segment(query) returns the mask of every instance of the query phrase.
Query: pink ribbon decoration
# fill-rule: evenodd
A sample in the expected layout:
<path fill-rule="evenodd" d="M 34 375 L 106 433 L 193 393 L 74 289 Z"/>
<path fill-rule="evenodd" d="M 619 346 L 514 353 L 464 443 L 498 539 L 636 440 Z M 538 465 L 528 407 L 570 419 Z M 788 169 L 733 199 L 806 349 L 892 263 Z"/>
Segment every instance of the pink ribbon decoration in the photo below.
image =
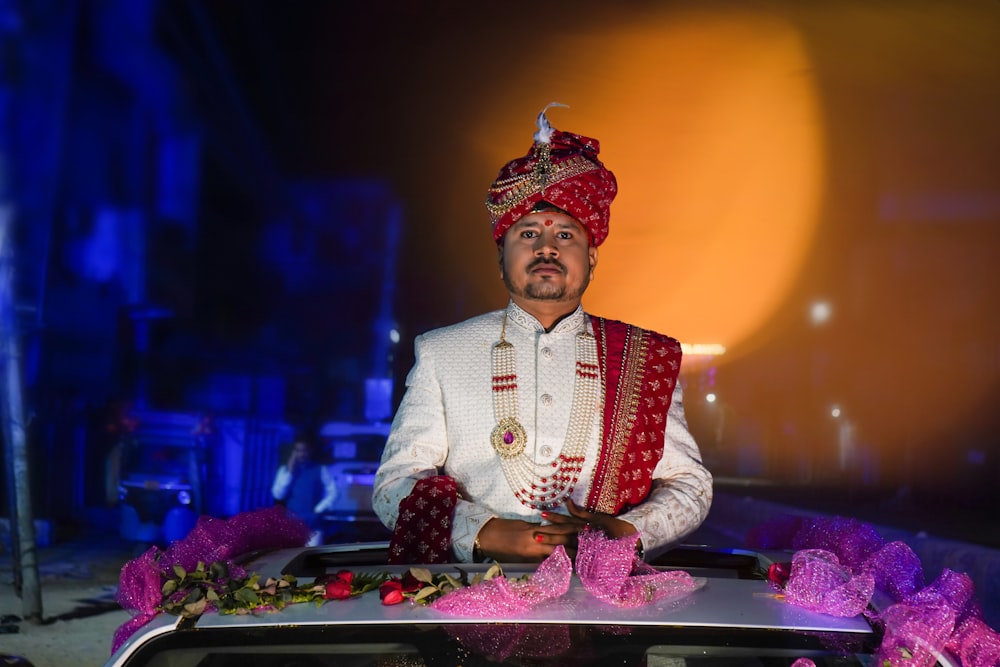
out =
<path fill-rule="evenodd" d="M 227 560 L 231 577 L 244 577 L 246 572 L 231 562 L 231 558 L 257 550 L 305 546 L 311 531 L 306 524 L 279 505 L 269 508 L 238 514 L 227 520 L 202 516 L 186 537 L 173 543 L 163 552 L 156 545 L 124 565 L 121 572 L 116 600 L 123 608 L 133 613 L 133 618 L 123 624 L 115 631 L 112 643 L 112 654 L 119 649 L 132 634 L 155 617 L 163 600 L 161 592 L 164 579 L 178 565 L 189 571 L 194 570 L 199 562 L 209 564 Z"/>
<path fill-rule="evenodd" d="M 615 539 L 609 538 L 602 531 L 586 529 L 578 534 L 578 550 L 575 563 L 577 573 L 585 590 L 598 599 L 615 606 L 633 608 L 659 602 L 679 599 L 699 588 L 699 583 L 685 571 L 660 571 L 636 558 L 636 545 L 639 538 L 638 534 Z"/>
<path fill-rule="evenodd" d="M 919 559 L 909 546 L 902 542 L 896 541 L 887 544 L 867 558 L 861 565 L 860 570 L 871 572 L 875 578 L 876 589 L 885 592 L 892 600 L 900 600 L 913 594 L 924 587 L 924 576 L 922 566 Z"/>
<path fill-rule="evenodd" d="M 1000 665 L 1000 634 L 993 630 L 980 619 L 976 617 L 970 617 L 961 622 L 947 642 L 946 647 L 959 658 L 960 664 L 966 667 L 988 667 Z"/>
<path fill-rule="evenodd" d="M 1000 634 L 983 622 L 981 610 L 975 600 L 973 583 L 967 575 L 945 569 L 931 585 L 924 585 L 924 574 L 919 559 L 909 546 L 902 542 L 883 544 L 873 527 L 856 520 L 837 517 L 817 518 L 784 515 L 756 526 L 747 534 L 747 545 L 752 548 L 769 549 L 828 549 L 853 576 L 866 575 L 873 576 L 875 588 L 889 596 L 894 603 L 872 619 L 884 627 L 883 641 L 872 663 L 892 667 L 920 667 L 933 665 L 942 651 L 947 650 L 958 659 L 963 667 L 995 667 L 1000 664 Z M 795 576 L 793 559 L 793 571 L 786 585 L 786 600 L 820 611 L 836 580 L 832 569 L 821 576 L 815 559 L 794 584 L 794 595 L 788 595 Z M 841 571 L 838 575 L 842 580 L 847 574 Z"/>
<path fill-rule="evenodd" d="M 1000 663 L 1000 635 L 981 620 L 979 606 L 975 603 L 973 583 L 967 575 L 946 569 L 932 584 L 888 608 L 875 619 L 885 625 L 885 636 L 877 656 L 881 663 L 897 667 L 921 667 L 934 665 L 941 650 L 946 648 L 956 656 L 963 667 L 994 667 Z"/>
<path fill-rule="evenodd" d="M 870 573 L 853 575 L 849 569 L 841 564 L 834 553 L 819 549 L 797 551 L 793 557 L 790 576 L 785 586 L 785 598 L 789 603 L 814 611 L 840 617 L 851 617 L 862 613 L 868 606 L 874 591 L 874 576 Z"/>
<path fill-rule="evenodd" d="M 602 601 L 619 607 L 639 607 L 657 602 L 678 600 L 702 585 L 685 571 L 660 571 L 636 558 L 635 547 L 638 535 L 615 539 L 607 538 L 602 531 L 586 530 L 579 533 L 575 569 L 585 590 Z M 485 618 L 507 618 L 521 613 L 543 602 L 560 597 L 568 591 L 574 566 L 561 545 L 542 563 L 526 582 L 512 581 L 499 577 L 450 592 L 431 603 L 430 607 L 447 614 Z"/>
<path fill-rule="evenodd" d="M 823 549 L 835 554 L 841 564 L 853 571 L 857 571 L 864 560 L 884 546 L 884 540 L 871 525 L 855 519 L 840 517 L 823 517 L 805 521 L 792 541 L 792 548 L 796 550 L 805 549 Z"/>
<path fill-rule="evenodd" d="M 898 666 L 929 667 L 936 663 L 936 653 L 942 649 L 955 628 L 957 613 L 935 583 L 918 592 L 906 600 L 894 604 L 885 609 L 876 619 L 886 626 L 883 641 L 876 656 L 876 664 Z"/>
<path fill-rule="evenodd" d="M 501 576 L 450 592 L 433 601 L 429 606 L 446 614 L 486 618 L 506 618 L 520 614 L 547 600 L 560 597 L 568 591 L 572 572 L 572 564 L 564 548 L 560 545 L 539 566 L 527 581 L 511 581 Z"/>

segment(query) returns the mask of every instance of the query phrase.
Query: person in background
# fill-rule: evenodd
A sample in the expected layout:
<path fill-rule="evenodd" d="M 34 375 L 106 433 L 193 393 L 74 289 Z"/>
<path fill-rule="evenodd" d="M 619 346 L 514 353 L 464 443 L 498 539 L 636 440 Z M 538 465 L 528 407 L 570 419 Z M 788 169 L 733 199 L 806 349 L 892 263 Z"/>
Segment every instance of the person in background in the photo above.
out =
<path fill-rule="evenodd" d="M 707 516 L 712 499 L 712 477 L 686 424 L 679 379 L 681 344 L 666 335 L 584 313 L 581 300 L 597 266 L 598 249 L 609 233 L 610 205 L 617 192 L 617 180 L 598 158 L 598 141 L 552 128 L 545 109 L 538 115 L 538 130 L 528 154 L 506 163 L 486 193 L 500 276 L 510 294 L 507 307 L 416 337 L 415 362 L 389 435 L 373 488 L 373 508 L 392 533 L 389 562 L 541 561 L 562 545 L 573 556 L 580 530 L 597 529 L 616 539 L 634 536 L 639 557 L 655 557 L 697 529 Z M 632 289 L 656 299 L 656 285 L 633 285 Z"/>
<path fill-rule="evenodd" d="M 287 463 L 280 466 L 275 476 L 272 487 L 272 494 L 276 502 L 283 505 L 291 512 L 306 522 L 312 530 L 309 542 L 310 547 L 323 542 L 322 514 L 332 508 L 337 496 L 336 482 L 328 468 L 317 460 L 314 448 L 309 440 L 299 439 L 294 442 Z"/>

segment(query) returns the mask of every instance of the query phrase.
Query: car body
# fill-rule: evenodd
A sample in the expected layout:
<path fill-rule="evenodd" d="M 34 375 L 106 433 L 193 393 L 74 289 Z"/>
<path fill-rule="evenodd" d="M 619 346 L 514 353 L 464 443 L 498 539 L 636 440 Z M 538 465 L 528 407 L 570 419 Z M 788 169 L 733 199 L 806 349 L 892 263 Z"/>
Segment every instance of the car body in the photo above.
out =
<path fill-rule="evenodd" d="M 684 569 L 699 581 L 701 587 L 680 600 L 633 608 L 615 607 L 588 594 L 574 575 L 568 593 L 553 604 L 543 604 L 513 618 L 459 617 L 408 601 L 394 606 L 383 605 L 376 590 L 351 599 L 289 605 L 280 610 L 244 615 L 209 613 L 188 620 L 160 613 L 119 648 L 105 667 L 218 667 L 232 665 L 263 667 L 319 665 L 582 665 L 790 665 L 799 658 L 808 658 L 818 665 L 868 665 L 881 639 L 877 629 L 861 615 L 843 618 L 808 611 L 785 602 L 765 576 L 774 556 L 753 551 L 682 548 L 667 553 L 654 564 L 663 569 Z M 408 566 L 386 566 L 387 543 L 372 543 L 278 550 L 254 555 L 242 565 L 263 577 L 293 574 L 300 581 L 344 570 L 402 575 Z M 460 568 L 470 574 L 488 569 L 489 564 L 446 565 L 426 566 L 433 571 L 448 572 Z M 504 568 L 508 578 L 533 572 L 533 565 Z M 952 665 L 943 655 L 940 665 Z"/>

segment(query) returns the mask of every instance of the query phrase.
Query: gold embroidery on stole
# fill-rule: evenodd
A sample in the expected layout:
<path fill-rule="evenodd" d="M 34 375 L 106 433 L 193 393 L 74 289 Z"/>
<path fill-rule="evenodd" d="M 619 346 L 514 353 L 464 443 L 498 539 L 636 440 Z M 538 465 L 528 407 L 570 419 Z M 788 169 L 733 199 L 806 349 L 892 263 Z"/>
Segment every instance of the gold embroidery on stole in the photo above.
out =
<path fill-rule="evenodd" d="M 622 357 L 624 362 L 618 384 L 615 390 L 613 417 L 611 421 L 611 432 L 606 440 L 602 436 L 602 447 L 611 448 L 603 472 L 603 482 L 594 511 L 614 515 L 619 508 L 619 480 L 625 453 L 634 428 L 649 348 L 649 333 L 643 329 L 628 325 Z M 600 318 L 602 333 L 602 373 L 603 395 L 607 401 L 607 338 L 604 319 Z M 595 470 L 595 474 L 600 473 L 599 466 Z"/>

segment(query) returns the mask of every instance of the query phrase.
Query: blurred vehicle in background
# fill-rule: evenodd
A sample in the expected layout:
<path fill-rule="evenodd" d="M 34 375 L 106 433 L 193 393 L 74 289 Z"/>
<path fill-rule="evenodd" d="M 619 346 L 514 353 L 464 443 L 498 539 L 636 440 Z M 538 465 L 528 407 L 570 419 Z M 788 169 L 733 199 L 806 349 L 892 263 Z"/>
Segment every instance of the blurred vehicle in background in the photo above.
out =
<path fill-rule="evenodd" d="M 122 538 L 141 544 L 166 544 L 184 537 L 196 523 L 198 517 L 206 511 L 205 490 L 209 480 L 209 467 L 214 443 L 212 430 L 204 418 L 180 413 L 152 412 L 136 412 L 129 416 L 132 428 L 123 433 L 110 454 L 109 465 L 109 483 L 116 486 L 120 517 L 119 532 Z"/>

